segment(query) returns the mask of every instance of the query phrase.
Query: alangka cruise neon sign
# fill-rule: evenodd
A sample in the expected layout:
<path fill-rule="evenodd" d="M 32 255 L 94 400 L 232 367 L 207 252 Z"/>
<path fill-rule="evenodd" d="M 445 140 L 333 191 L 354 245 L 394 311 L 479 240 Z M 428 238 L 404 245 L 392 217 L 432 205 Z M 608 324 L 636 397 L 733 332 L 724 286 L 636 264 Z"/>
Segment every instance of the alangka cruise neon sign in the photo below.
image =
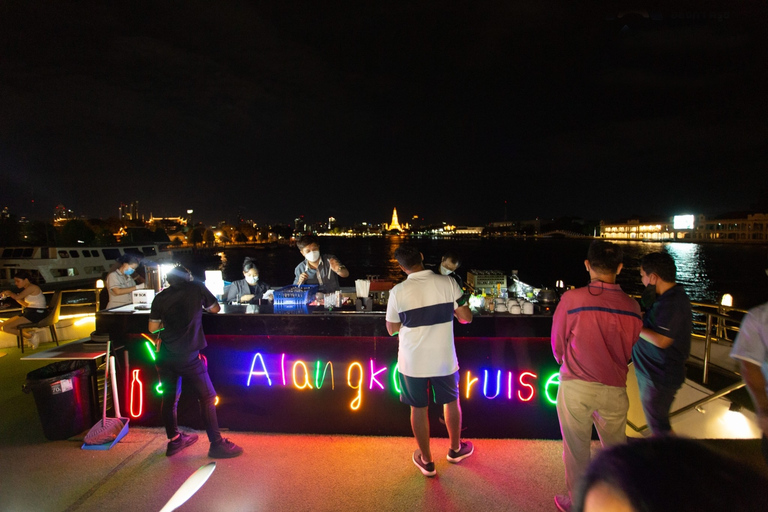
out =
<path fill-rule="evenodd" d="M 336 390 L 337 384 L 333 361 L 320 360 L 310 361 L 289 357 L 287 353 L 275 354 L 256 352 L 248 359 L 248 366 L 242 369 L 244 386 L 258 392 L 271 389 L 288 388 L 300 392 L 316 392 L 320 390 Z M 487 368 L 472 370 L 460 370 L 461 400 L 489 400 L 528 403 L 539 401 L 555 405 L 560 375 L 556 372 L 543 378 L 532 370 L 517 371 Z M 398 382 L 396 361 L 385 365 L 373 359 L 345 363 L 337 363 L 335 368 L 344 370 L 339 377 L 344 388 L 354 390 L 353 397 L 348 407 L 355 412 L 364 406 L 364 392 L 391 392 L 394 398 L 401 393 Z M 130 400 L 131 417 L 138 418 L 142 415 L 143 390 L 147 389 L 136 369 L 131 379 Z M 157 392 L 162 393 L 161 389 L 155 388 Z"/>

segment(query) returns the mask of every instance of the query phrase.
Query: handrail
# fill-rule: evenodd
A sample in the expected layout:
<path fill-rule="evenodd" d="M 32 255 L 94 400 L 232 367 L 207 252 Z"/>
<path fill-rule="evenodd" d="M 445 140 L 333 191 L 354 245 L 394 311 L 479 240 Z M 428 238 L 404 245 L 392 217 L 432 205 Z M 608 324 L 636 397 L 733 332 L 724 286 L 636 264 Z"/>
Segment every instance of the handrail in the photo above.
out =
<path fill-rule="evenodd" d="M 676 416 L 722 397 L 745 386 L 744 382 L 740 381 L 718 391 L 706 396 L 703 398 L 669 413 L 669 418 Z M 648 429 L 648 424 L 643 425 L 638 427 L 628 420 L 627 419 L 627 424 L 638 433 Z"/>

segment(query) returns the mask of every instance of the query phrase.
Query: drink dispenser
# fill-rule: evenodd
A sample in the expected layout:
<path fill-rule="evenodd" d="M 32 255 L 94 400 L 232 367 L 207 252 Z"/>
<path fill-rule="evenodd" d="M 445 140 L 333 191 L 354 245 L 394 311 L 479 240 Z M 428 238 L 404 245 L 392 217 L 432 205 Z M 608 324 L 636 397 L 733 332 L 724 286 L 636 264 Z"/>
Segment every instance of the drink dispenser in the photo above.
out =
<path fill-rule="evenodd" d="M 154 290 L 156 294 L 162 290 L 163 280 L 163 276 L 160 268 L 155 262 L 144 262 L 145 278 L 145 288 Z"/>

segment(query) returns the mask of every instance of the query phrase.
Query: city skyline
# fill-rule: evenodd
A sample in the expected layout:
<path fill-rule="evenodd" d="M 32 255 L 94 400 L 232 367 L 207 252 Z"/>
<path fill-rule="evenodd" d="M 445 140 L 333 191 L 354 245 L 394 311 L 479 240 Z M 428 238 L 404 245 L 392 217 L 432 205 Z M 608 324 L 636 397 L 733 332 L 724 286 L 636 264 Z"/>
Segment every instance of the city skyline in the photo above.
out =
<path fill-rule="evenodd" d="M 286 222 L 302 213 L 312 218 L 334 217 L 343 223 L 387 221 L 393 205 L 406 218 L 417 213 L 425 222 L 476 225 L 506 219 L 570 217 L 609 219 L 694 212 L 768 211 L 764 173 L 767 106 L 762 95 L 768 72 L 762 62 L 768 44 L 762 34 L 768 7 L 752 0 L 727 11 L 714 4 L 668 5 L 654 12 L 651 5 L 624 12 L 608 7 L 524 3 L 448 5 L 438 2 L 397 5 L 372 2 L 349 7 L 288 1 L 273 5 L 258 4 L 188 5 L 183 11 L 167 4 L 138 7 L 14 3 L 3 7 L 0 28 L 6 35 L 0 67 L 0 175 L 3 185 L 2 206 L 33 219 L 61 204 L 87 217 L 109 217 L 115 204 L 136 201 L 157 216 L 177 216 L 189 209 L 206 225 L 241 216 L 262 223 Z"/>

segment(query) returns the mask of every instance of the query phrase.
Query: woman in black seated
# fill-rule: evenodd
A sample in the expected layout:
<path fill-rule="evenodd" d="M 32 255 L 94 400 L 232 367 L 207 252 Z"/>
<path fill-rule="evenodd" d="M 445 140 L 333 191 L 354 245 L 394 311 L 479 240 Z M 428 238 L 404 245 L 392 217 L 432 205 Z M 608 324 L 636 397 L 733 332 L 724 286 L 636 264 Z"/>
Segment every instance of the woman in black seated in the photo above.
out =
<path fill-rule="evenodd" d="M 244 279 L 235 281 L 228 287 L 225 299 L 228 302 L 251 303 L 257 303 L 259 299 L 263 298 L 265 292 L 269 289 L 269 285 L 259 280 L 259 272 L 253 259 L 246 257 L 243 264 L 243 271 Z"/>

